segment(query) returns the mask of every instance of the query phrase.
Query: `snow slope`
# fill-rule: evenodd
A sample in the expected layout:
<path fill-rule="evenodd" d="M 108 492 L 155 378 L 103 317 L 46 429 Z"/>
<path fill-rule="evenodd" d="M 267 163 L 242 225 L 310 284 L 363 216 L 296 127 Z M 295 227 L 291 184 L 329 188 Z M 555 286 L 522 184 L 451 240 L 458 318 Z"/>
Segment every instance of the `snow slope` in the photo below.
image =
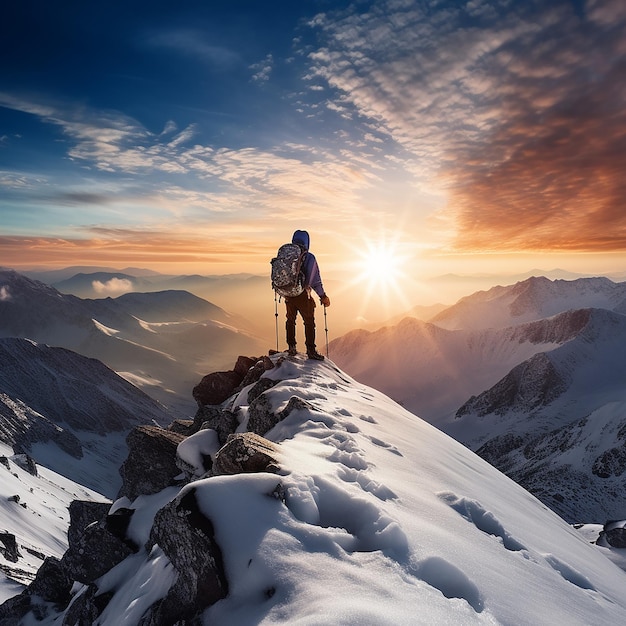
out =
<path fill-rule="evenodd" d="M 76 499 L 107 502 L 103 496 L 42 466 L 37 466 L 37 476 L 28 473 L 16 462 L 11 448 L 0 442 L 0 455 L 7 460 L 0 464 L 0 529 L 15 536 L 20 556 L 15 563 L 0 552 L 0 603 L 20 592 L 33 578 L 46 556 L 55 556 L 60 558 L 67 548 L 67 530 L 69 522 L 68 506 Z"/>
<path fill-rule="evenodd" d="M 569 340 L 579 332 L 585 321 L 578 316 L 565 313 L 554 318 L 523 324 L 517 327 L 475 330 L 449 330 L 408 317 L 395 326 L 386 327 L 374 332 L 362 330 L 351 332 L 331 342 L 329 348 L 333 360 L 361 382 L 376 387 L 431 423 L 440 426 L 471 396 L 479 393 L 492 386 L 513 367 L 534 355 L 554 348 Z"/>
<path fill-rule="evenodd" d="M 371 388 L 357 382 L 328 361 L 284 360 L 275 355 L 276 368 L 264 374 L 278 383 L 264 393 L 268 404 L 277 413 L 295 396 L 302 404 L 265 435 L 279 444 L 280 475 L 263 473 L 204 478 L 182 487 L 185 492 L 193 488 L 202 513 L 210 519 L 223 555 L 230 594 L 204 612 L 204 623 L 238 625 L 269 624 L 566 624 L 570 625 L 617 624 L 626 622 L 625 573 L 544 505 L 471 451 Z M 113 626 L 137 624 L 150 605 L 164 595 L 176 576 L 164 555 L 155 549 L 151 555 L 140 550 L 96 581 L 99 591 L 113 594 L 98 623 Z M 135 507 L 128 533 L 140 546 L 146 544 L 155 510 L 178 495 L 178 488 L 169 488 L 159 494 L 113 505 Z M 225 404 L 240 414 L 240 430 L 245 430 L 248 412 L 247 388 Z M 56 615 L 39 623 L 55 624 Z"/>

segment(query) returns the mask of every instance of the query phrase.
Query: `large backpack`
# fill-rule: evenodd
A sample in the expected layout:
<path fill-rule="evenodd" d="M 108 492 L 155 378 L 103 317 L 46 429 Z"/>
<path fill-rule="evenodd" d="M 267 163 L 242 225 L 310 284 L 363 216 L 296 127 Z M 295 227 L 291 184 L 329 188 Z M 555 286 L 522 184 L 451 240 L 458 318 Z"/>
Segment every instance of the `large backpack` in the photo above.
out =
<path fill-rule="evenodd" d="M 276 257 L 271 260 L 271 277 L 272 287 L 279 296 L 286 297 L 295 297 L 301 294 L 304 290 L 304 279 L 303 262 L 306 252 L 298 244 L 292 243 L 288 243 L 281 246 L 278 251 Z"/>

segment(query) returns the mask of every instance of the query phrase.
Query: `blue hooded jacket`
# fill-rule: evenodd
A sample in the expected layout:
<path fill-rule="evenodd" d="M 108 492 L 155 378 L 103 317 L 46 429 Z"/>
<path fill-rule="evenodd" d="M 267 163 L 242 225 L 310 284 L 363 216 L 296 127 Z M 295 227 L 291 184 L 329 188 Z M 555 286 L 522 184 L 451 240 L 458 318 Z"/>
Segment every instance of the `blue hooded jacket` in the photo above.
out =
<path fill-rule="evenodd" d="M 308 232 L 303 230 L 296 230 L 293 235 L 292 239 L 292 243 L 298 244 L 307 251 L 303 262 L 305 282 L 304 286 L 308 290 L 313 289 L 321 299 L 325 293 L 318 265 L 315 256 L 309 251 L 310 239 Z"/>

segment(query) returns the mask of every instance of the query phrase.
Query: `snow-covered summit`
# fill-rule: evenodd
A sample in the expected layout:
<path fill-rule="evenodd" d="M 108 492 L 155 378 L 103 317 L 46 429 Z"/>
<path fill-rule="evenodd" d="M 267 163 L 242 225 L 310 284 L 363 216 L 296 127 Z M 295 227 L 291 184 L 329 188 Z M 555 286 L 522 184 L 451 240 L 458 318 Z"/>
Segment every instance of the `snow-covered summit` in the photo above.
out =
<path fill-rule="evenodd" d="M 198 592 L 180 582 L 202 580 L 202 589 L 209 590 L 208 575 L 218 574 L 225 597 L 199 609 L 203 624 L 532 624 L 565 623 L 574 625 L 621 623 L 626 620 L 625 573 L 539 501 L 472 452 L 373 389 L 356 382 L 327 359 L 322 363 L 272 356 L 275 367 L 225 402 L 223 408 L 238 418 L 238 433 L 253 427 L 262 412 L 275 425 L 262 434 L 277 448 L 278 471 L 207 476 L 148 495 L 116 502 L 110 512 L 132 511 L 123 538 L 138 549 L 90 584 L 74 585 L 70 608 L 62 610 L 66 619 L 84 609 L 101 625 L 157 624 L 158 611 L 176 600 L 182 611 L 183 599 Z M 211 546 L 211 556 L 177 570 L 173 560 L 185 559 L 178 533 L 186 528 L 196 547 L 203 542 Z M 207 430 L 184 439 L 186 460 L 207 455 Z M 48 604 L 42 624 L 58 623 L 59 614 Z M 207 574 L 194 579 L 190 567 Z"/>
<path fill-rule="evenodd" d="M 480 291 L 463 298 L 431 319 L 432 323 L 447 329 L 473 329 L 506 327 L 549 317 L 571 309 L 590 308 L 601 308 L 623 312 L 626 305 L 626 283 L 616 283 L 605 277 L 583 278 L 572 280 L 552 280 L 540 275 L 508 286 L 497 286 L 485 291 Z"/>

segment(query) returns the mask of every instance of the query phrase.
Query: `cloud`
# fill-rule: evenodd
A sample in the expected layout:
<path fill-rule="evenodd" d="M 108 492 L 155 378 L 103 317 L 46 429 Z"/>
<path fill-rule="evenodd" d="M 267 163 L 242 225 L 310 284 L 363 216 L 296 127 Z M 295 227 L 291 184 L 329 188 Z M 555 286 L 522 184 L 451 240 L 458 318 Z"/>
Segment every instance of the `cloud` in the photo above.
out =
<path fill-rule="evenodd" d="M 154 32 L 145 37 L 143 44 L 149 47 L 165 49 L 193 58 L 220 70 L 226 70 L 241 63 L 240 55 L 227 47 L 211 45 L 207 40 L 207 35 L 201 31 L 192 29 L 174 29 L 168 31 Z"/>
<path fill-rule="evenodd" d="M 578 12 L 570 1 L 512 3 L 474 0 L 469 4 L 405 2 L 372 3 L 368 11 L 320 14 L 312 25 L 322 33 L 324 45 L 310 56 L 310 80 L 324 80 L 341 95 L 328 106 L 354 107 L 359 116 L 370 119 L 380 133 L 386 133 L 411 156 L 404 162 L 418 181 L 436 183 L 449 197 L 446 212 L 456 231 L 452 244 L 457 250 L 619 250 L 626 244 L 626 73 L 626 7 L 618 0 L 593 0 Z"/>
<path fill-rule="evenodd" d="M 131 281 L 127 279 L 121 279 L 114 277 L 104 283 L 98 280 L 92 281 L 92 286 L 95 292 L 100 295 L 119 295 L 133 290 L 133 285 Z"/>
<path fill-rule="evenodd" d="M 10 290 L 8 285 L 4 285 L 0 286 L 0 300 L 1 302 L 8 301 L 12 299 L 12 295 L 10 294 Z"/>
<path fill-rule="evenodd" d="M 261 62 L 251 65 L 250 67 L 254 72 L 252 80 L 256 82 L 265 82 L 269 80 L 274 64 L 274 59 L 272 54 L 270 52 Z"/>

